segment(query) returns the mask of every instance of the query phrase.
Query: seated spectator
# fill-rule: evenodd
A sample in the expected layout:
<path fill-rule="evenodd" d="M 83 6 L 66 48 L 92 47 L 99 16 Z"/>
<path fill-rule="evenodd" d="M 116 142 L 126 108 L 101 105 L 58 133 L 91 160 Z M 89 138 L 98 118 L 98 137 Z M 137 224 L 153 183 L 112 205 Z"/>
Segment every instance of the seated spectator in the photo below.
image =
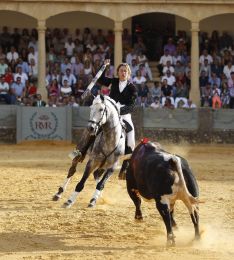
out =
<path fill-rule="evenodd" d="M 80 79 L 78 79 L 76 86 L 75 84 L 74 95 L 79 104 L 83 103 L 82 102 L 81 97 L 85 90 L 85 87 L 83 81 Z"/>
<path fill-rule="evenodd" d="M 64 85 L 64 81 L 66 80 L 68 85 L 73 89 L 77 81 L 76 77 L 71 73 L 71 69 L 67 68 L 64 75 L 62 77 L 62 85 Z"/>
<path fill-rule="evenodd" d="M 65 75 L 66 74 L 66 70 L 69 69 L 71 71 L 72 66 L 70 62 L 68 57 L 66 57 L 64 61 L 65 62 L 62 62 L 60 66 L 60 70 L 61 74 Z"/>
<path fill-rule="evenodd" d="M 196 106 L 192 101 L 191 99 L 187 99 L 187 103 L 184 103 L 186 104 L 182 107 L 185 108 L 190 108 L 188 109 L 196 108 Z"/>
<path fill-rule="evenodd" d="M 37 81 L 38 79 L 38 64 L 34 62 L 36 61 L 32 58 L 29 63 L 29 69 L 28 76 L 31 81 Z"/>
<path fill-rule="evenodd" d="M 175 66 L 176 66 L 177 62 L 179 61 L 182 66 L 182 58 L 180 54 L 176 51 L 172 54 L 172 61 L 173 59 L 172 65 Z"/>
<path fill-rule="evenodd" d="M 214 109 L 221 108 L 222 106 L 221 97 L 220 99 L 221 93 L 221 91 L 216 84 L 213 85 L 212 96 L 212 108 Z"/>
<path fill-rule="evenodd" d="M 207 64 L 210 65 L 213 63 L 213 59 L 211 55 L 207 53 L 209 52 L 205 49 L 202 51 L 202 54 L 199 59 L 199 62 L 200 66 L 206 65 L 205 64 L 205 60 L 207 60 Z"/>
<path fill-rule="evenodd" d="M 164 76 L 165 74 L 166 76 L 166 74 L 168 70 L 172 73 L 170 74 L 174 74 L 175 70 L 173 66 L 172 67 L 171 63 L 169 59 L 166 63 L 166 66 L 163 67 L 163 71 L 162 71 Z"/>
<path fill-rule="evenodd" d="M 73 107 L 79 107 L 79 105 L 76 101 L 76 100 L 74 96 L 70 96 L 68 106 Z"/>
<path fill-rule="evenodd" d="M 210 79 L 209 77 L 209 82 L 210 82 L 212 87 L 214 87 L 214 85 L 217 85 L 219 89 L 220 87 L 221 89 L 221 79 L 218 77 L 217 76 L 215 72 L 214 71 L 211 75 Z"/>
<path fill-rule="evenodd" d="M 47 86 L 48 96 L 48 97 L 52 96 L 56 96 L 54 97 L 59 98 L 60 94 L 60 86 L 56 78 L 54 78 L 51 83 Z"/>
<path fill-rule="evenodd" d="M 146 107 L 147 105 L 147 101 L 149 92 L 149 88 L 148 87 L 145 83 L 146 82 L 142 82 L 142 83 L 138 85 L 138 98 L 137 96 L 138 105 L 142 107 Z"/>
<path fill-rule="evenodd" d="M 131 50 L 127 53 L 126 58 L 126 63 L 130 65 L 132 64 L 132 61 L 133 59 L 137 61 L 137 55 L 134 49 L 129 49 Z"/>
<path fill-rule="evenodd" d="M 4 103 L 10 104 L 11 102 L 9 91 L 10 89 L 9 85 L 6 81 L 5 83 L 5 79 L 3 75 L 1 75 L 0 78 L 0 99 L 2 99 L 6 102 Z"/>
<path fill-rule="evenodd" d="M 141 84 L 146 82 L 148 80 L 143 76 L 142 76 L 141 72 L 139 69 L 136 73 L 136 75 L 133 79 L 133 83 L 140 86 Z"/>
<path fill-rule="evenodd" d="M 211 76 L 211 68 L 209 62 L 208 64 L 208 59 L 205 59 L 204 62 L 204 64 L 200 65 L 200 75 L 201 73 L 201 72 L 205 72 L 206 76 L 209 77 Z"/>
<path fill-rule="evenodd" d="M 155 96 L 152 103 L 150 105 L 151 108 L 156 109 L 161 108 L 162 107 L 160 103 L 160 98 L 157 96 Z"/>
<path fill-rule="evenodd" d="M 29 81 L 27 85 L 26 86 L 26 91 L 25 96 L 28 97 L 34 97 L 36 95 L 37 91 L 37 87 L 35 85 L 33 81 Z"/>
<path fill-rule="evenodd" d="M 16 80 L 19 76 L 21 78 L 21 82 L 24 86 L 25 88 L 26 86 L 26 84 L 28 80 L 28 76 L 27 74 L 23 72 L 21 67 L 17 67 L 16 69 L 16 73 L 14 75 L 14 81 L 18 81 Z"/>
<path fill-rule="evenodd" d="M 13 60 L 16 62 L 18 60 L 19 56 L 18 52 L 17 52 L 15 47 L 13 46 L 11 46 L 10 50 L 7 54 L 6 57 L 9 63 L 11 63 L 12 59 Z"/>
<path fill-rule="evenodd" d="M 169 37 L 167 41 L 167 43 L 168 44 L 164 45 L 163 49 L 164 51 L 167 50 L 169 51 L 169 55 L 173 56 L 172 55 L 176 52 L 176 45 L 175 45 L 172 37 Z"/>
<path fill-rule="evenodd" d="M 171 103 L 172 103 L 174 107 L 173 89 L 172 86 L 168 85 L 167 83 L 167 79 L 164 79 L 162 82 L 161 92 L 162 94 L 162 101 L 161 99 L 162 106 L 164 106 L 166 98 L 169 97 L 171 99 Z"/>
<path fill-rule="evenodd" d="M 163 82 L 165 78 L 167 80 L 167 84 L 170 86 L 174 87 L 175 85 L 176 80 L 174 74 L 173 76 L 170 70 L 167 70 L 165 75 L 162 77 L 161 82 Z"/>
<path fill-rule="evenodd" d="M 5 81 L 6 82 L 10 85 L 9 86 L 14 82 L 14 76 L 12 72 L 11 67 L 8 67 L 6 70 L 5 77 L 4 75 Z"/>
<path fill-rule="evenodd" d="M 222 73 L 223 73 L 223 67 L 216 58 L 215 60 L 214 58 L 214 61 L 211 65 L 211 73 L 215 73 L 217 76 L 218 77 L 220 78 Z"/>
<path fill-rule="evenodd" d="M 37 63 L 38 65 L 38 53 L 39 52 L 35 51 L 36 50 L 32 47 L 29 48 L 28 59 L 28 63 L 30 63 L 31 59 L 34 59 L 36 65 Z"/>
<path fill-rule="evenodd" d="M 221 96 L 222 108 L 229 108 L 230 99 L 230 95 L 227 83 L 224 83 L 222 86 L 221 92 Z"/>
<path fill-rule="evenodd" d="M 231 76 L 228 80 L 228 84 L 230 99 L 229 105 L 232 110 L 234 107 L 234 72 L 231 72 L 230 76 L 231 74 Z"/>
<path fill-rule="evenodd" d="M 131 74 L 132 80 L 136 75 L 137 71 L 139 70 L 139 65 L 138 67 L 137 60 L 136 59 L 132 59 L 132 63 L 130 65 L 131 70 Z"/>
<path fill-rule="evenodd" d="M 212 84 L 208 83 L 203 91 L 201 98 L 201 106 L 204 107 L 211 107 L 212 105 L 212 90 L 211 85 Z"/>
<path fill-rule="evenodd" d="M 173 109 L 174 109 L 174 105 L 173 105 L 170 97 L 167 97 L 165 100 L 165 102 L 163 106 L 164 108 Z"/>
<path fill-rule="evenodd" d="M 139 64 L 139 69 L 141 73 L 141 75 L 145 77 L 146 79 L 151 81 L 153 79 L 152 77 L 152 73 L 150 68 L 147 64 L 147 67 L 144 63 L 140 63 L 142 64 Z"/>
<path fill-rule="evenodd" d="M 182 64 L 180 60 L 178 60 L 175 65 L 174 69 L 174 73 L 175 77 L 177 77 L 179 73 L 180 75 L 182 73 L 184 76 L 185 72 L 185 68 Z"/>
<path fill-rule="evenodd" d="M 231 78 L 231 73 L 234 72 L 234 66 L 232 62 L 233 61 L 228 61 L 227 65 L 225 65 L 223 69 L 223 72 L 228 80 L 229 79 Z"/>
<path fill-rule="evenodd" d="M 62 98 L 71 96 L 72 92 L 72 89 L 70 85 L 69 87 L 68 81 L 65 79 L 63 82 L 63 84 L 60 89 L 60 95 Z"/>
<path fill-rule="evenodd" d="M 33 106 L 38 107 L 45 107 L 46 106 L 46 102 L 42 100 L 42 98 L 41 94 L 37 94 L 34 103 L 33 101 Z"/>
<path fill-rule="evenodd" d="M 176 86 L 175 103 L 175 108 L 177 108 L 180 101 L 183 101 L 183 105 L 187 103 L 188 94 L 188 89 L 186 84 L 185 79 L 182 74 L 181 77 L 177 78 Z"/>
<path fill-rule="evenodd" d="M 201 71 L 201 73 L 199 79 L 200 95 L 202 96 L 207 85 L 209 81 L 209 80 L 208 76 L 207 76 L 205 71 Z"/>
<path fill-rule="evenodd" d="M 2 58 L 0 60 L 0 75 L 5 75 L 6 71 L 7 67 L 8 69 L 8 64 L 4 61 L 6 60 Z"/>
<path fill-rule="evenodd" d="M 154 99 L 155 97 L 159 97 L 160 99 L 161 95 L 161 83 L 157 81 L 155 81 L 153 85 L 154 86 L 150 88 L 150 93 L 152 98 Z"/>
<path fill-rule="evenodd" d="M 71 36 L 70 35 L 65 43 L 64 48 L 66 51 L 66 56 L 69 58 L 71 58 L 73 55 L 75 47 L 75 45 L 73 41 Z"/>
<path fill-rule="evenodd" d="M 50 96 L 48 99 L 48 104 L 47 102 L 46 107 L 57 107 L 57 98 L 54 96 Z"/>
<path fill-rule="evenodd" d="M 164 50 L 164 55 L 160 57 L 160 60 L 158 65 L 158 69 L 161 76 L 163 75 L 162 70 L 163 72 L 163 67 L 166 66 L 168 60 L 169 62 L 170 60 L 171 65 L 173 61 L 172 58 L 173 57 L 169 54 L 169 50 L 167 49 Z"/>
<path fill-rule="evenodd" d="M 23 60 L 21 57 L 21 55 L 18 60 L 18 63 L 16 67 L 21 67 L 22 68 L 22 72 L 27 74 L 28 76 L 29 72 L 29 63 L 28 62 Z"/>
<path fill-rule="evenodd" d="M 75 61 L 76 62 L 72 63 L 71 73 L 77 78 L 79 78 L 81 70 L 85 69 L 84 68 L 84 65 L 81 61 L 80 57 L 78 55 L 75 57 Z"/>

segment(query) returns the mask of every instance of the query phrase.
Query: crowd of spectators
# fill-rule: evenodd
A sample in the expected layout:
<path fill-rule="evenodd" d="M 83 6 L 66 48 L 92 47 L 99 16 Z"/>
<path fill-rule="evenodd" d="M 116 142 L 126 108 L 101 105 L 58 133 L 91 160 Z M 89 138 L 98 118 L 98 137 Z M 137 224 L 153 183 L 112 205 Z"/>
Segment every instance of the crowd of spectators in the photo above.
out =
<path fill-rule="evenodd" d="M 16 104 L 28 106 L 73 106 L 86 105 L 81 100 L 81 96 L 99 69 L 104 59 L 108 58 L 112 62 L 105 72 L 108 77 L 114 77 L 114 34 L 112 30 L 104 32 L 101 28 L 94 32 L 87 28 L 83 30 L 77 29 L 73 33 L 66 28 L 46 29 L 46 74 L 45 85 L 48 95 L 46 102 L 41 99 L 41 95 L 37 92 L 38 70 L 38 40 L 37 29 L 26 29 L 20 30 L 16 27 L 11 34 L 5 25 L 0 36 L 0 100 L 8 104 Z M 130 65 L 132 73 L 131 80 L 138 88 L 137 106 L 159 108 L 163 107 L 172 108 L 192 108 L 196 107 L 189 98 L 189 94 L 191 86 L 191 71 L 190 40 L 185 31 L 179 31 L 176 36 L 169 36 L 163 46 L 162 53 L 157 67 L 160 74 L 160 80 L 154 81 L 148 59 L 145 54 L 147 50 L 143 36 L 139 35 L 134 43 L 127 29 L 124 29 L 122 37 L 123 43 L 123 59 Z M 224 108 L 234 108 L 234 59 L 233 38 L 225 32 L 220 36 L 218 31 L 213 31 L 210 37 L 207 33 L 200 33 L 200 49 L 201 53 L 199 59 L 199 85 L 196 89 L 201 92 L 201 107 Z M 92 91 L 94 95 L 98 93 L 109 95 L 109 88 L 96 84 Z"/>

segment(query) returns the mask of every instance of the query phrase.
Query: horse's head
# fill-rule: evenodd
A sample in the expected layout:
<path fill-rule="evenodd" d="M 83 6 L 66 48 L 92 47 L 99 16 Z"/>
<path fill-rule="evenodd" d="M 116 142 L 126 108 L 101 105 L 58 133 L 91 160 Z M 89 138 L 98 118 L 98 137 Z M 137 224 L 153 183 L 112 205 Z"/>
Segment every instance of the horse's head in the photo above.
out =
<path fill-rule="evenodd" d="M 90 117 L 88 125 L 88 129 L 91 135 L 96 135 L 100 127 L 106 123 L 107 119 L 107 109 L 104 96 L 100 95 L 98 95 L 93 101 L 90 112 Z"/>

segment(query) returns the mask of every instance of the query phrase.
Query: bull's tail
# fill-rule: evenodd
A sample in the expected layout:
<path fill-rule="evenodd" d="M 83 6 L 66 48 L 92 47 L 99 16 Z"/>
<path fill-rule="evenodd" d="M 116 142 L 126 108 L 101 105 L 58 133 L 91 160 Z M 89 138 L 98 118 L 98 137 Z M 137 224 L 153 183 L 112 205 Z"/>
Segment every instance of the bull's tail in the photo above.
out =
<path fill-rule="evenodd" d="M 199 199 L 196 197 L 192 196 L 190 192 L 188 191 L 187 186 L 185 181 L 184 176 L 181 165 L 181 159 L 175 155 L 174 156 L 173 154 L 172 159 L 176 166 L 178 174 L 179 174 L 179 177 L 182 184 L 182 186 L 186 195 L 186 196 L 191 204 L 196 204 L 200 203 Z"/>

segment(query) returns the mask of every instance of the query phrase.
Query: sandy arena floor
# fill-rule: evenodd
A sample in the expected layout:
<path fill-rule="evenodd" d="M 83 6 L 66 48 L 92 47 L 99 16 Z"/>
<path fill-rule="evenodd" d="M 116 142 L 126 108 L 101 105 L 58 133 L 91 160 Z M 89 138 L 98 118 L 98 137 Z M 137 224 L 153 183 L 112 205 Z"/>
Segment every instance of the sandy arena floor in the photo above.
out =
<path fill-rule="evenodd" d="M 134 206 L 127 193 L 125 181 L 118 180 L 116 173 L 107 184 L 102 197 L 95 209 L 88 209 L 87 205 L 93 193 L 95 185 L 92 176 L 88 181 L 85 188 L 72 208 L 66 209 L 61 207 L 72 191 L 81 175 L 84 164 L 80 166 L 62 200 L 54 203 L 51 199 L 59 185 L 63 182 L 70 164 L 70 159 L 66 156 L 75 146 L 66 144 L 36 144 L 29 143 L 18 145 L 0 145 L 0 180 L 1 185 L 0 196 L 0 259 L 22 259 L 26 260 L 37 259 L 54 259 L 58 260 L 79 259 L 177 259 L 213 259 L 234 259 L 234 145 L 222 145 L 206 146 L 164 145 L 167 150 L 181 155 L 188 159 L 197 177 L 200 188 L 201 200 L 205 200 L 205 203 L 200 205 L 200 217 L 202 237 L 199 242 L 193 242 L 194 230 L 185 206 L 181 202 L 177 202 L 175 215 L 179 229 L 175 231 L 177 246 L 172 248 L 166 248 L 166 235 L 164 225 L 155 207 L 154 202 L 143 202 L 144 222 L 134 222 Z"/>

